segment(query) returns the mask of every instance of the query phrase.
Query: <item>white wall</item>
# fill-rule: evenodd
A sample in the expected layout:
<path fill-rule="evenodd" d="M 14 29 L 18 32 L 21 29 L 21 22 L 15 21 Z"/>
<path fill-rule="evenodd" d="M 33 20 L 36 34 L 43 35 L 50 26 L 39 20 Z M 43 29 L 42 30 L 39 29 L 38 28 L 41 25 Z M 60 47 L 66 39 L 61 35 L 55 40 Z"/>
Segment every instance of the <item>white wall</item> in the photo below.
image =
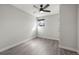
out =
<path fill-rule="evenodd" d="M 78 30 L 77 35 L 77 42 L 78 52 L 79 54 L 79 5 L 77 5 L 77 9 L 78 7 L 77 12 L 77 32 Z"/>
<path fill-rule="evenodd" d="M 73 4 L 74 5 L 70 4 L 71 5 L 66 4 L 68 5 L 61 5 L 60 8 L 60 38 L 61 42 L 60 40 L 61 47 L 64 47 L 72 50 L 76 50 L 77 48 L 77 6 Z"/>
<path fill-rule="evenodd" d="M 35 37 L 35 32 L 34 34 L 35 29 L 35 25 L 36 21 L 34 17 L 16 8 L 10 5 L 0 5 L 0 50 L 6 48 L 10 46 L 18 43 L 24 40 L 26 40 L 32 37 Z"/>
<path fill-rule="evenodd" d="M 39 25 L 38 30 L 38 37 L 46 38 L 50 39 L 54 39 L 58 40 L 59 38 L 59 22 L 60 24 L 59 20 L 60 22 L 59 18 L 59 14 L 53 14 L 55 15 L 51 15 L 42 17 L 39 18 L 44 18 L 45 20 L 45 26 L 44 27 L 40 27 Z"/>

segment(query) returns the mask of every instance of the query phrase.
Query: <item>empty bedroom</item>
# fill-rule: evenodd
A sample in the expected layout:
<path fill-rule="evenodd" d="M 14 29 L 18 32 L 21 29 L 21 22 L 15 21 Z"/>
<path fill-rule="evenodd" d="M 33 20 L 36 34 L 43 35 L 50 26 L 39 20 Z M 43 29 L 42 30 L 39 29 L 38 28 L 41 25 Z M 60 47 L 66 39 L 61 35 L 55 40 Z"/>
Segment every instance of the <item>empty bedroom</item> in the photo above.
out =
<path fill-rule="evenodd" d="M 0 55 L 78 55 L 79 53 L 79 36 L 78 38 L 79 34 L 79 5 L 77 4 L 0 4 Z"/>

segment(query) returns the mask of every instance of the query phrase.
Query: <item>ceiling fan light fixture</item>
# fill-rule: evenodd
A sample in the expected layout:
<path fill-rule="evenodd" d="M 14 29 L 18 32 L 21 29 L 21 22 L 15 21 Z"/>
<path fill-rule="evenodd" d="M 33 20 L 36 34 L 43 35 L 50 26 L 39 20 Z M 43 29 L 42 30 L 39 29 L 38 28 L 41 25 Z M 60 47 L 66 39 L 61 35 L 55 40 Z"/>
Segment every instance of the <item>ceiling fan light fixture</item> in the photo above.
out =
<path fill-rule="evenodd" d="M 40 11 L 41 15 L 43 12 L 44 11 Z"/>
<path fill-rule="evenodd" d="M 34 5 L 35 8 L 39 9 L 39 13 L 42 14 L 45 12 L 52 12 L 50 10 L 46 10 L 46 8 L 47 8 L 51 5 L 47 4 L 45 6 L 42 4 L 40 4 L 40 8 L 38 8 L 38 7 Z"/>

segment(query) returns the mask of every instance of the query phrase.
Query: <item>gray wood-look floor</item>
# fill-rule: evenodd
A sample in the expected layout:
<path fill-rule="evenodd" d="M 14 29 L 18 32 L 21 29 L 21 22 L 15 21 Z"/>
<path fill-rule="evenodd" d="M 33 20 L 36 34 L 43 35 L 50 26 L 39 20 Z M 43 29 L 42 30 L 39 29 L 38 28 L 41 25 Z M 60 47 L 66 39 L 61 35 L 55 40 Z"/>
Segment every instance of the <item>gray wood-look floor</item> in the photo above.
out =
<path fill-rule="evenodd" d="M 60 50 L 58 46 L 59 44 L 60 43 L 56 40 L 44 39 L 40 38 L 36 38 L 31 40 L 30 40 L 24 43 L 12 48 L 0 53 L 0 55 L 57 55 L 70 54 L 72 55 L 72 53 L 75 54 L 76 54 L 76 53 L 68 51 L 62 50 L 63 49 Z M 70 53 L 65 53 L 68 52 Z M 63 52 L 63 53 L 62 54 L 62 52 Z"/>
<path fill-rule="evenodd" d="M 29 40 L 29 41 L 24 43 L 12 48 L 5 51 L 1 53 L 0 54 L 7 55 L 54 55 L 58 54 L 58 41 L 54 40 L 50 40 L 46 39 L 37 38 L 35 39 Z"/>

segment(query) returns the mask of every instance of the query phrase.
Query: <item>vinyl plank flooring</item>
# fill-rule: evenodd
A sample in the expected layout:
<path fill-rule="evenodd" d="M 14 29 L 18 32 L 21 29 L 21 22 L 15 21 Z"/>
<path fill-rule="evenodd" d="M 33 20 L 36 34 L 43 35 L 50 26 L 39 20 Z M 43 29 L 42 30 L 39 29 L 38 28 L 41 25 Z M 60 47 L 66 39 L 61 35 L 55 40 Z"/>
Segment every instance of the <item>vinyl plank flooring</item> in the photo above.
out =
<path fill-rule="evenodd" d="M 1 53 L 0 54 L 5 55 L 57 55 L 58 53 L 58 41 L 54 40 L 44 39 L 40 38 L 37 38 L 30 40 L 24 43 L 12 48 L 5 51 Z"/>
<path fill-rule="evenodd" d="M 61 48 L 57 47 L 59 46 L 59 42 L 56 40 L 47 39 L 41 38 L 37 38 L 30 40 L 15 47 L 9 49 L 0 53 L 0 55 L 78 55 L 77 52 L 72 51 Z"/>

